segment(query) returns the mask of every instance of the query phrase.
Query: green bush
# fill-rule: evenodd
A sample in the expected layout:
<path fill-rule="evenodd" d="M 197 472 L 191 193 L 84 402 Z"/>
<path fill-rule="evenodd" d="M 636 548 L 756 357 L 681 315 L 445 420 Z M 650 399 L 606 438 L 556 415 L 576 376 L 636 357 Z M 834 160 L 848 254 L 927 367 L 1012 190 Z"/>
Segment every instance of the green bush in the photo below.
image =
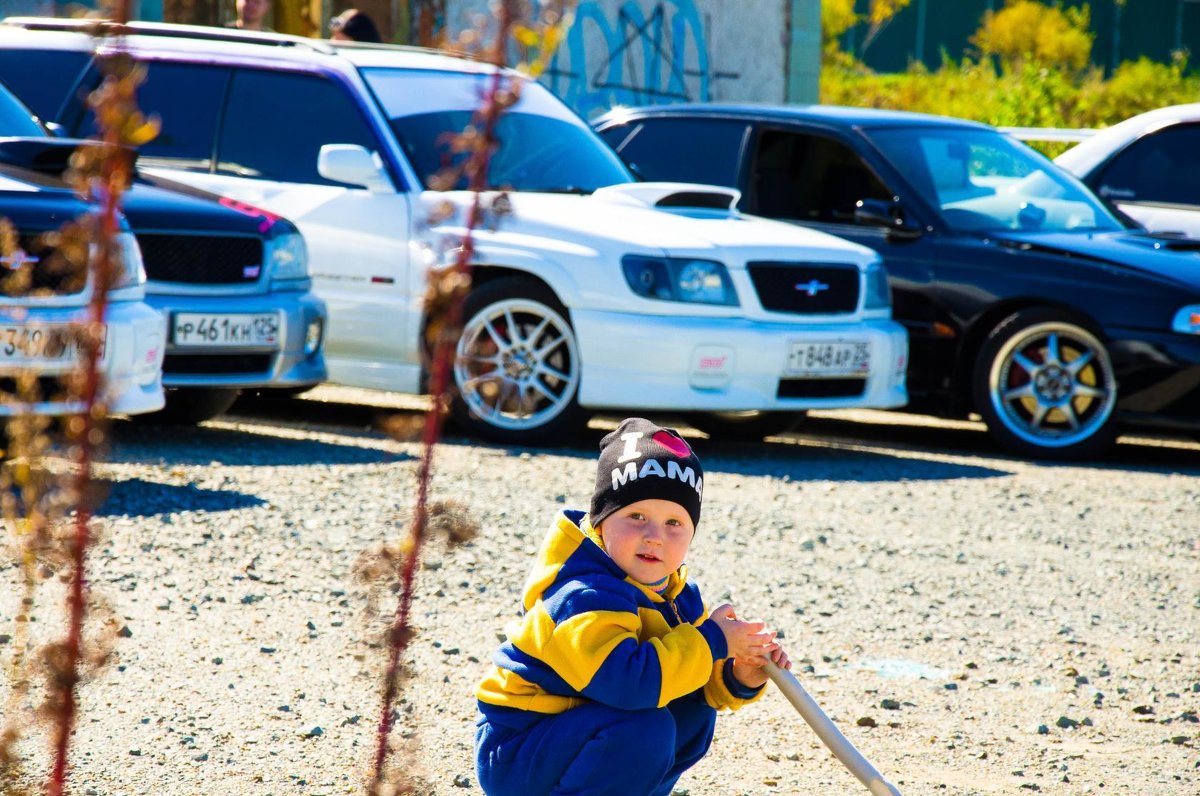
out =
<path fill-rule="evenodd" d="M 848 54 L 837 49 L 835 39 L 827 37 L 819 94 L 822 103 L 906 110 L 970 119 L 998 126 L 1069 128 L 1094 128 L 1112 125 L 1140 112 L 1168 105 L 1200 101 L 1200 75 L 1187 74 L 1187 57 L 1181 53 L 1168 65 L 1144 58 L 1121 64 L 1108 79 L 1098 67 L 1083 67 L 1091 45 L 1086 31 L 1087 11 L 1065 11 L 1026 0 L 1013 0 L 1003 11 L 987 16 L 973 40 L 985 54 L 956 61 L 946 56 L 935 72 L 916 62 L 905 73 L 876 74 Z M 1061 145 L 1037 145 L 1049 155 L 1066 148 Z M 1021 49 L 1021 42 L 1035 42 L 1037 46 Z"/>

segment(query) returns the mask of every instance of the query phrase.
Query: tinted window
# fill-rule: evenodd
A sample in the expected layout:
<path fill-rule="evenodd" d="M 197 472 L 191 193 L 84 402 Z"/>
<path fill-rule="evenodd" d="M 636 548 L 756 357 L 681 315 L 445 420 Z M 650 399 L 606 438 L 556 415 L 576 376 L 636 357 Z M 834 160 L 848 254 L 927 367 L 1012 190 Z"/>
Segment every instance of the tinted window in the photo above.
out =
<path fill-rule="evenodd" d="M 808 221 L 853 223 L 856 202 L 862 199 L 891 200 L 893 195 L 853 150 L 838 141 L 826 137 L 766 129 L 758 138 L 751 167 L 748 210 L 763 216 Z"/>
<path fill-rule="evenodd" d="M 1117 155 L 1100 176 L 1097 192 L 1103 197 L 1115 200 L 1128 200 L 1193 205 L 1200 205 L 1200 125 L 1188 125 L 1169 128 L 1139 140 Z"/>
<path fill-rule="evenodd" d="M 185 64 L 149 63 L 146 83 L 138 88 L 136 98 L 140 110 L 148 116 L 157 116 L 161 124 L 159 135 L 139 149 L 141 163 L 152 166 L 155 160 L 168 161 L 172 167 L 205 171 L 210 170 L 216 125 L 229 74 L 228 68 Z M 97 133 L 94 115 L 89 111 L 76 130 L 81 135 L 93 135 Z"/>
<path fill-rule="evenodd" d="M 79 76 L 90 60 L 90 54 L 86 52 L 45 50 L 0 49 L 0 79 L 38 116 L 44 121 L 57 121 L 57 115 Z"/>
<path fill-rule="evenodd" d="M 317 171 L 318 153 L 323 144 L 356 144 L 375 152 L 378 145 L 361 111 L 344 88 L 333 81 L 312 75 L 244 69 L 235 73 L 220 138 L 217 172 L 280 181 L 340 185 L 320 176 Z"/>
<path fill-rule="evenodd" d="M 737 187 L 737 173 L 747 126 L 743 123 L 724 120 L 651 119 L 606 129 L 603 136 L 641 178 L 650 181 L 677 181 Z"/>

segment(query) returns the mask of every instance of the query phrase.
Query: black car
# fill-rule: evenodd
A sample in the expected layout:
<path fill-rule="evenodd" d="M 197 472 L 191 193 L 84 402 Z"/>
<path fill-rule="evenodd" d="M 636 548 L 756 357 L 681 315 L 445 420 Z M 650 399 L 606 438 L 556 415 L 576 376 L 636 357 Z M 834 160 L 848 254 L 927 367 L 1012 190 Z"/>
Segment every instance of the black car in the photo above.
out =
<path fill-rule="evenodd" d="M 1026 146 L 983 124 L 920 114 L 826 106 L 680 105 L 613 111 L 594 122 L 598 130 L 643 179 L 700 182 L 739 188 L 742 211 L 814 227 L 877 249 L 888 269 L 896 316 L 910 334 L 909 410 L 953 418 L 978 413 L 1001 444 L 1025 455 L 1078 458 L 1104 449 L 1127 424 L 1198 430 L 1200 418 L 1200 241 L 1154 235 L 1127 225 L 1072 176 Z"/>

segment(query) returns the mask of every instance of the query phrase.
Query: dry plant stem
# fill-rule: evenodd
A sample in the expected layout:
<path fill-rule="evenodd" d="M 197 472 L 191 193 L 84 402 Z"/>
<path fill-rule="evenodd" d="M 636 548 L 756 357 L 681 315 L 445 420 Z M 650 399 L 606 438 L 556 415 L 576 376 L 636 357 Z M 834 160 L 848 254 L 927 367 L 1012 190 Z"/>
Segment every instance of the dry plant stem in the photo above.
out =
<path fill-rule="evenodd" d="M 112 243 L 118 231 L 117 213 L 120 196 L 127 177 L 127 164 L 119 154 L 120 130 L 104 129 L 103 139 L 108 155 L 104 159 L 101 175 L 103 190 L 97 233 L 96 255 L 89 264 L 93 288 L 88 307 L 88 325 L 82 340 L 83 387 L 81 424 L 75 443 L 75 493 L 77 501 L 73 540 L 70 546 L 71 568 L 67 602 L 68 630 L 64 646 L 64 671 L 57 673 L 62 694 L 61 710 L 57 711 L 54 733 L 54 761 L 47 789 L 48 796 L 62 796 L 66 790 L 70 739 L 76 722 L 79 673 L 87 597 L 86 558 L 91 537 L 90 527 L 92 508 L 86 498 L 92 477 L 93 454 L 99 440 L 96 433 L 103 421 L 102 412 L 98 412 L 99 378 L 98 366 L 104 319 L 113 264 L 111 260 Z M 119 0 L 113 18 L 123 25 L 128 18 L 128 0 Z"/>
<path fill-rule="evenodd" d="M 410 614 L 415 574 L 428 523 L 428 493 L 432 475 L 434 450 L 441 432 L 446 412 L 450 369 L 461 324 L 466 290 L 459 290 L 447 310 L 448 316 L 434 348 L 431 366 L 430 393 L 434 399 L 426 414 L 422 440 L 422 454 L 418 471 L 418 494 L 408 545 L 401 572 L 400 591 L 396 614 L 388 635 L 389 657 L 377 734 L 377 745 L 371 792 L 383 784 L 392 722 L 392 710 L 397 694 L 401 661 L 410 637 Z M 469 280 L 474 252 L 473 233 L 480 225 L 483 217 L 482 196 L 487 187 L 488 168 L 496 146 L 496 127 L 505 107 L 496 98 L 504 86 L 503 65 L 503 48 L 512 25 L 512 15 L 508 0 L 497 8 L 498 28 L 493 62 L 496 68 L 479 113 L 482 123 L 482 145 L 473 150 L 467 167 L 473 199 L 467 218 L 466 229 L 452 269 Z"/>

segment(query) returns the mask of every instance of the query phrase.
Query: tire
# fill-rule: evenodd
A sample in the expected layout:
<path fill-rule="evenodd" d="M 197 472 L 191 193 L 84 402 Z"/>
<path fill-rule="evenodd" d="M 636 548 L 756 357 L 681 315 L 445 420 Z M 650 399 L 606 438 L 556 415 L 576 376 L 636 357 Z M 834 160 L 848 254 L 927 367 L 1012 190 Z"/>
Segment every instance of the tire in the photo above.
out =
<path fill-rule="evenodd" d="M 1047 308 L 1033 308 L 1017 312 L 1000 323 L 986 338 L 975 364 L 973 386 L 976 407 L 994 438 L 1006 449 L 1025 456 L 1052 459 L 1078 459 L 1098 454 L 1113 443 L 1117 432 L 1114 417 L 1118 387 L 1108 351 L 1099 338 L 1063 312 Z"/>
<path fill-rule="evenodd" d="M 164 408 L 156 412 L 133 416 L 133 421 L 152 425 L 194 425 L 221 415 L 231 407 L 238 397 L 240 391 L 236 389 L 216 388 L 175 388 L 166 390 L 166 403 Z"/>
<path fill-rule="evenodd" d="M 582 367 L 577 341 L 566 310 L 551 290 L 531 280 L 513 276 L 486 283 L 468 295 L 464 307 L 464 330 L 457 346 L 452 376 L 455 395 L 451 407 L 456 422 L 468 433 L 494 442 L 523 444 L 555 442 L 574 437 L 583 425 L 584 415 L 577 402 Z"/>
<path fill-rule="evenodd" d="M 684 418 L 690 425 L 708 435 L 711 439 L 734 441 L 759 441 L 766 437 L 782 434 L 792 430 L 805 416 L 804 411 L 778 412 L 752 412 L 739 412 L 687 413 Z"/>

